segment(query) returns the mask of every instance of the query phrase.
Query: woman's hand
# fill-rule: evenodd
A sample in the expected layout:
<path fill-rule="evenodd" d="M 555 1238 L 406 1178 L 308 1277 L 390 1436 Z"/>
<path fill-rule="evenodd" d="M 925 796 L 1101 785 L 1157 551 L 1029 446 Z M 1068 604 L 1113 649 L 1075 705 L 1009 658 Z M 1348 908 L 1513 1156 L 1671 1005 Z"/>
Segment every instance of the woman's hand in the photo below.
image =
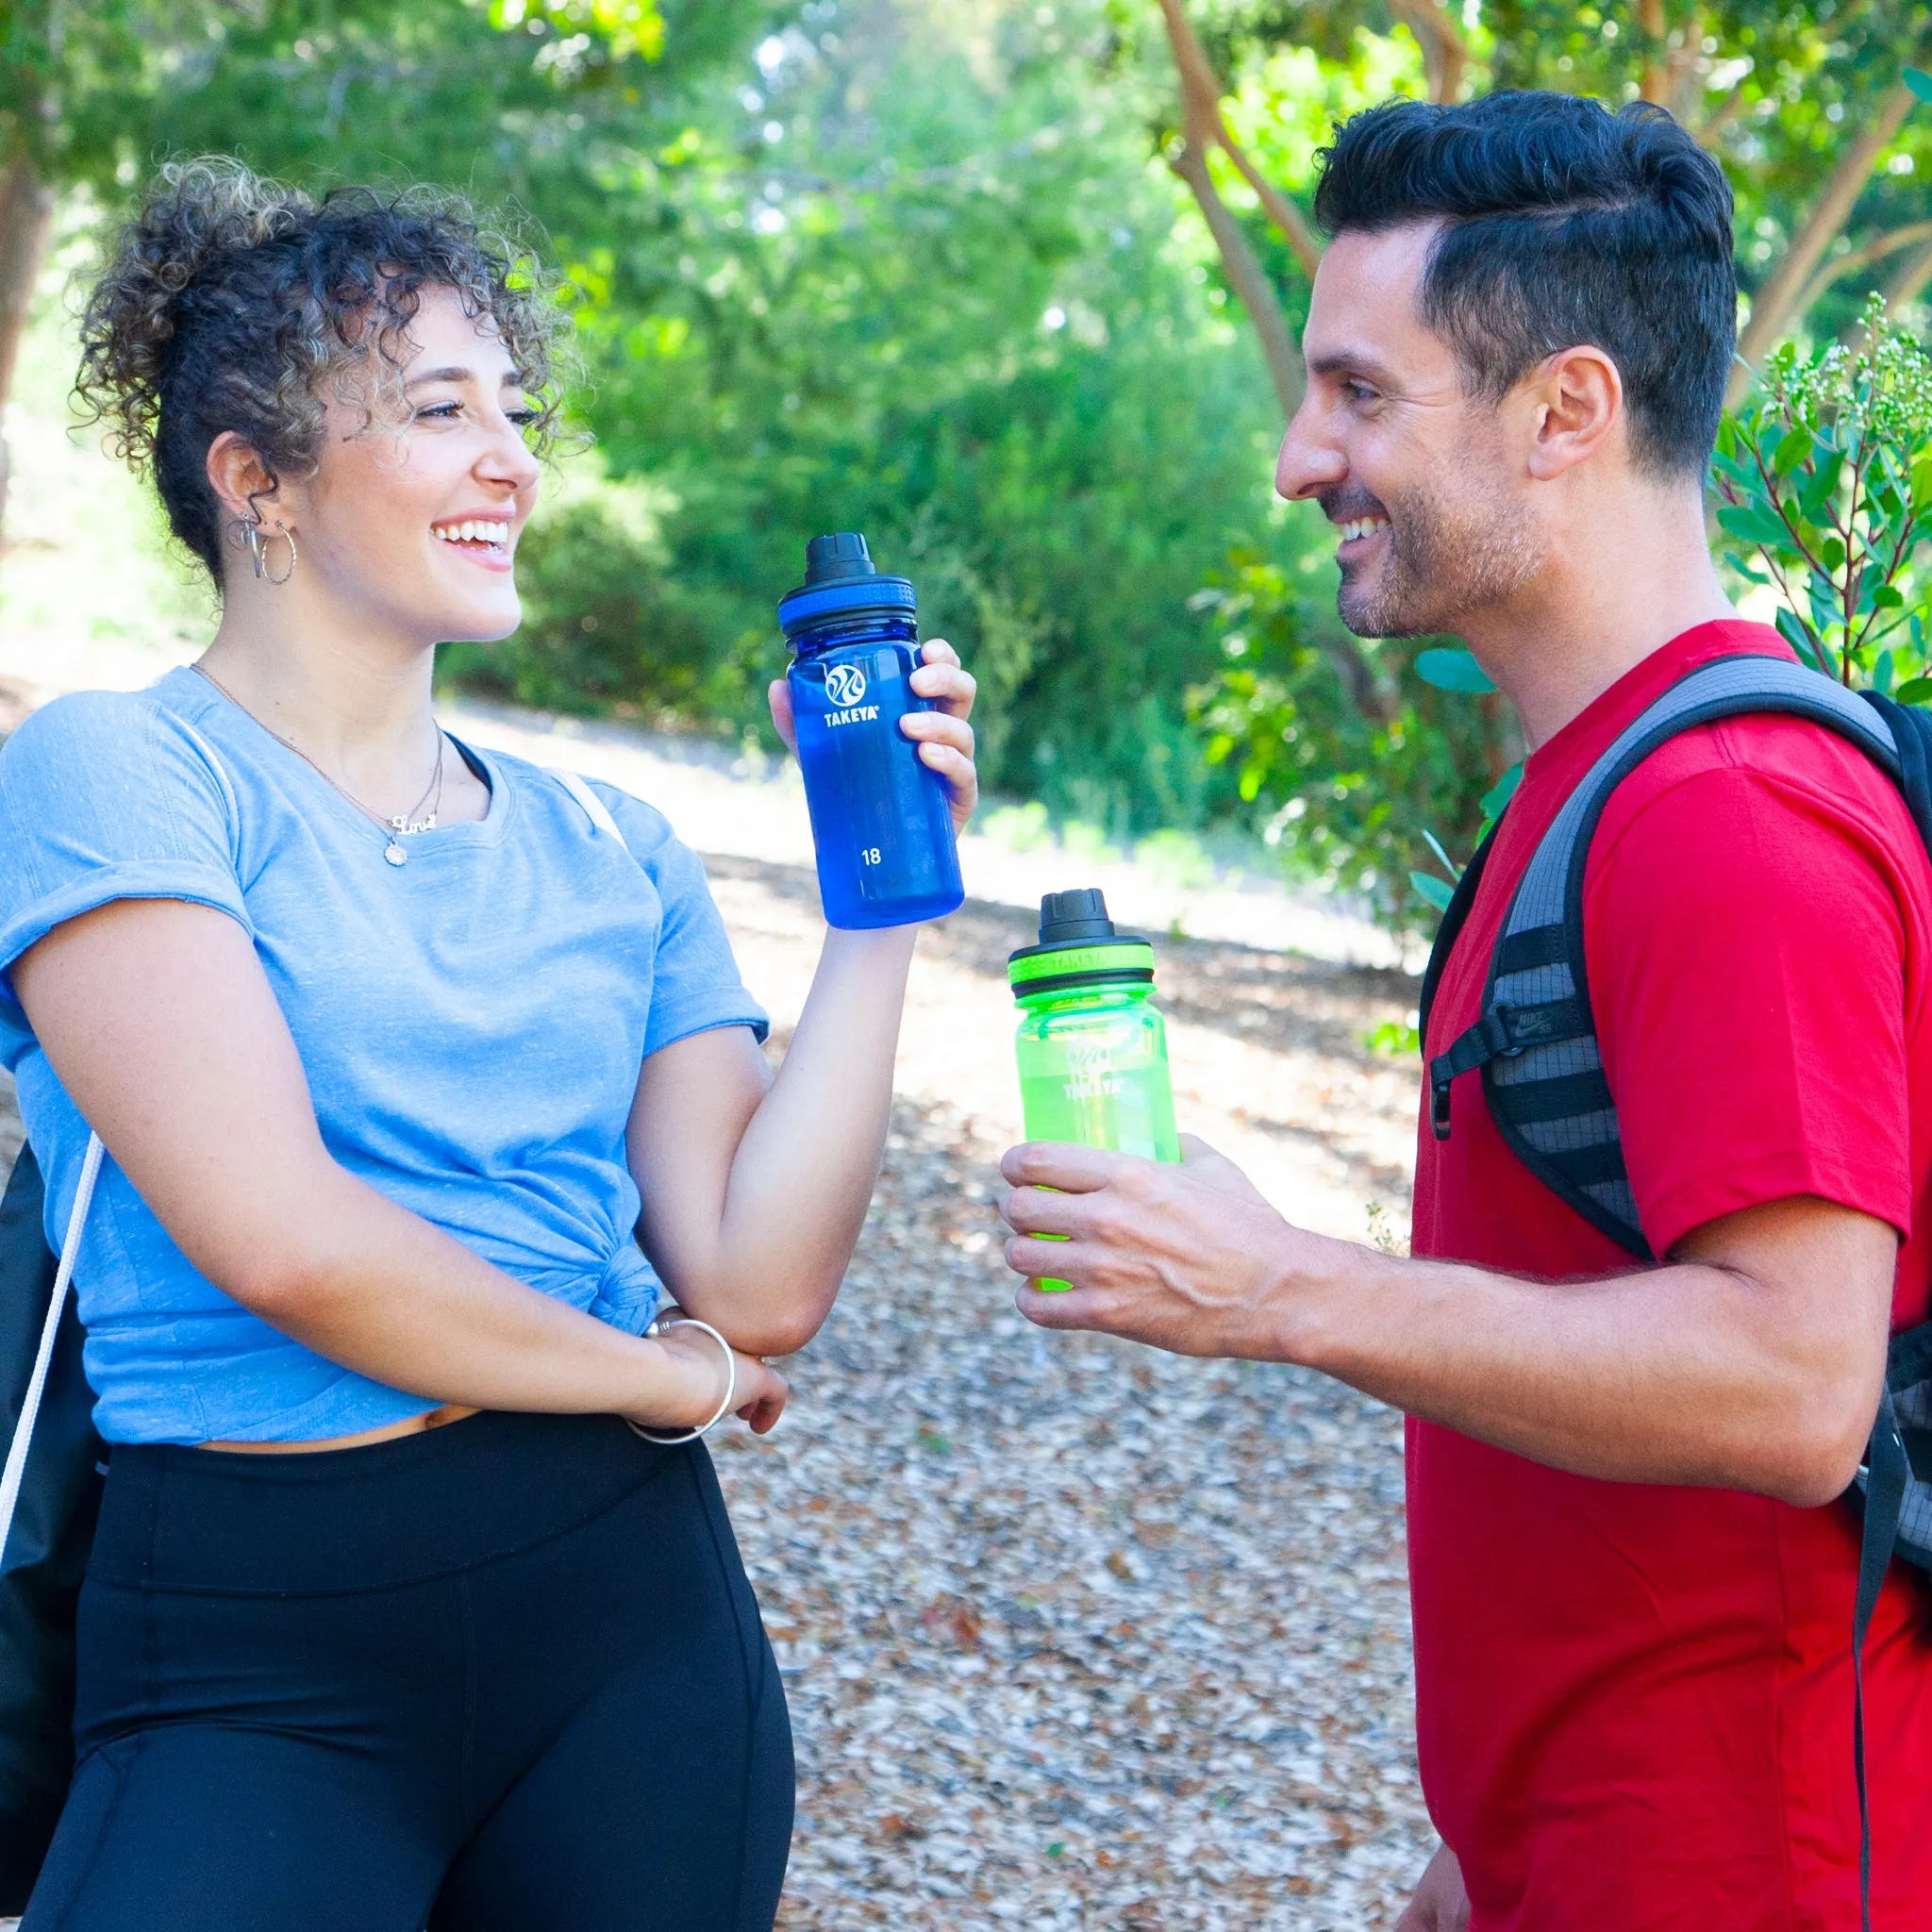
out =
<path fill-rule="evenodd" d="M 1446 1845 L 1440 1846 L 1419 1881 L 1416 1890 L 1397 1923 L 1396 1932 L 1467 1932 L 1472 1909 L 1457 1858 Z"/>
<path fill-rule="evenodd" d="M 935 704 L 936 709 L 908 713 L 901 722 L 901 731 L 919 745 L 920 759 L 946 781 L 956 831 L 963 829 L 977 804 L 978 783 L 974 758 L 974 735 L 968 722 L 976 695 L 976 681 L 963 669 L 956 650 L 944 640 L 933 639 L 922 645 L 922 662 L 909 680 L 913 693 Z M 796 754 L 795 723 L 789 683 L 779 678 L 769 686 L 768 696 L 774 726 L 787 747 Z"/>
<path fill-rule="evenodd" d="M 673 1321 L 662 1324 L 651 1341 L 659 1348 L 672 1374 L 671 1391 L 628 1413 L 628 1419 L 646 1428 L 665 1432 L 699 1427 L 710 1421 L 724 1394 L 724 1368 L 718 1343 L 692 1323 Z M 785 1380 L 758 1357 L 733 1350 L 736 1372 L 734 1413 L 746 1421 L 755 1434 L 767 1434 L 777 1423 L 790 1393 Z"/>
<path fill-rule="evenodd" d="M 908 713 L 901 722 L 901 731 L 918 743 L 920 759 L 946 781 L 956 832 L 963 830 L 978 801 L 978 781 L 974 758 L 974 735 L 968 720 L 976 696 L 976 684 L 949 642 L 935 638 L 923 645 L 923 663 L 909 680 L 914 693 L 936 704 L 934 710 Z"/>

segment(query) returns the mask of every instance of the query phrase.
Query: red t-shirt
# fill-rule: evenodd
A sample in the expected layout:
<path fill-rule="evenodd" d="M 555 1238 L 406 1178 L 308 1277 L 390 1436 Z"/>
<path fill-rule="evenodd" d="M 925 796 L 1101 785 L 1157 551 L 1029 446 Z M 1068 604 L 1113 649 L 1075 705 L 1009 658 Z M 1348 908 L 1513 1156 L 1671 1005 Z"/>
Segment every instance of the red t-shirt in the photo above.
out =
<path fill-rule="evenodd" d="M 1460 1858 L 1479 1932 L 1837 1932 L 1858 1924 L 1850 1631 L 1858 1538 L 1847 1506 L 1802 1509 L 1741 1491 L 1613 1483 L 1559 1473 L 1439 1425 L 1408 1424 L 1407 1481 L 1421 1771 L 1434 1822 Z M 1617 789 L 1595 833 L 1585 883 L 1586 944 L 1593 1010 L 1642 1226 L 1657 1254 L 1712 1219 L 1784 1197 L 1819 1195 L 1889 1222 L 1903 1233 L 1893 1322 L 1925 1320 L 1932 1272 L 1932 868 L 1900 796 L 1882 772 L 1832 733 L 1796 720 L 1757 715 L 1696 729 L 1660 749 Z M 1438 1142 L 1422 1112 L 1413 1251 L 1545 1278 L 1628 1273 L 1631 1258 L 1535 1179 L 1504 1144 L 1474 1074 L 1456 1082 L 1450 1140 Z M 1593 759 L 1648 702 L 1696 663 L 1741 650 L 1790 657 L 1774 630 L 1737 621 L 1698 625 L 1642 661 L 1531 757 L 1439 992 L 1426 1049 L 1437 1054 L 1474 1021 L 1501 917 L 1536 841 Z M 1932 1924 L 1932 1612 L 1923 1580 L 1894 1564 L 1867 1649 L 1875 1924 L 1892 1932 Z"/>

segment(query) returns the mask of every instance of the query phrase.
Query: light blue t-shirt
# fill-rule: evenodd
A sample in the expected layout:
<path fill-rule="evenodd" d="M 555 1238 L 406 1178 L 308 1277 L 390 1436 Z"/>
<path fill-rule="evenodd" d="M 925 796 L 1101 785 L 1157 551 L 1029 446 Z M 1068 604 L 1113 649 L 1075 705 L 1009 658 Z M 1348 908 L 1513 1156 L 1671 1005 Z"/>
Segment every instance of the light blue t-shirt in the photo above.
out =
<path fill-rule="evenodd" d="M 385 862 L 386 833 L 250 716 L 184 668 L 140 693 L 76 693 L 30 716 L 0 751 L 0 1058 L 15 1074 L 25 1129 L 47 1177 L 49 1239 L 58 1244 L 89 1137 L 11 993 L 11 963 L 55 925 L 114 899 L 168 897 L 225 911 L 247 931 L 293 1035 L 327 1149 L 344 1168 L 525 1284 L 633 1333 L 652 1319 L 659 1286 L 633 1237 L 641 1201 L 625 1162 L 625 1126 L 644 1058 L 683 1036 L 739 1023 L 764 1034 L 766 1018 L 742 987 L 700 862 L 655 810 L 609 786 L 596 787 L 629 847 L 598 829 L 577 798 L 542 769 L 492 752 L 474 754 L 492 787 L 487 817 L 408 837 L 404 866 Z M 311 1441 L 376 1428 L 434 1406 L 330 1363 L 250 1313 L 197 1273 L 111 1160 L 105 1162 L 75 1272 L 98 1426 L 109 1441 Z"/>

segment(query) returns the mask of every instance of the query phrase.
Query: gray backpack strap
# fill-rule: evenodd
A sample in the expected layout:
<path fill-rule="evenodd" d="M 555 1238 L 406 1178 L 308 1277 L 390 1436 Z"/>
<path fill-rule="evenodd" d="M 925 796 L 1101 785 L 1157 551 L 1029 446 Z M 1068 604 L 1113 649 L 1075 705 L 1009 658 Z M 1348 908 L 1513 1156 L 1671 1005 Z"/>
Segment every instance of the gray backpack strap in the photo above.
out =
<path fill-rule="evenodd" d="M 1899 781 L 1901 761 L 1892 730 L 1875 707 L 1822 675 L 1786 659 L 1748 654 L 1713 660 L 1691 671 L 1654 701 L 1603 753 L 1564 804 L 1538 845 L 1518 885 L 1491 958 L 1480 1019 L 1429 1064 L 1436 1137 L 1449 1138 L 1451 1086 L 1458 1075 L 1480 1068 L 1491 1114 L 1513 1153 L 1560 1198 L 1640 1259 L 1652 1259 L 1624 1166 L 1614 1100 L 1605 1078 L 1589 996 L 1583 932 L 1583 891 L 1591 841 L 1608 798 L 1622 780 L 1663 742 L 1699 725 L 1735 715 L 1772 712 L 1808 718 L 1848 740 Z"/>

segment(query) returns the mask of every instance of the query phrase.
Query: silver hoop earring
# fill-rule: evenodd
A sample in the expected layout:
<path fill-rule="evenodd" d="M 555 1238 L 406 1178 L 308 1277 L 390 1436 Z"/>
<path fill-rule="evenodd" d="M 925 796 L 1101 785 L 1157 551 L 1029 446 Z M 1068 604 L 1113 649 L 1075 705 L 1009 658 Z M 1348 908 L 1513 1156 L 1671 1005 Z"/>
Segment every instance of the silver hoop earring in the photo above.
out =
<path fill-rule="evenodd" d="M 250 553 L 255 576 L 277 587 L 287 584 L 294 574 L 299 558 L 294 537 L 286 527 L 281 526 L 266 541 L 262 535 L 260 519 L 258 515 L 243 525 L 245 540 Z M 273 535 L 279 535 L 288 542 L 290 553 L 288 568 L 281 575 L 275 575 L 268 569 L 265 555 L 267 542 L 273 541 Z"/>

